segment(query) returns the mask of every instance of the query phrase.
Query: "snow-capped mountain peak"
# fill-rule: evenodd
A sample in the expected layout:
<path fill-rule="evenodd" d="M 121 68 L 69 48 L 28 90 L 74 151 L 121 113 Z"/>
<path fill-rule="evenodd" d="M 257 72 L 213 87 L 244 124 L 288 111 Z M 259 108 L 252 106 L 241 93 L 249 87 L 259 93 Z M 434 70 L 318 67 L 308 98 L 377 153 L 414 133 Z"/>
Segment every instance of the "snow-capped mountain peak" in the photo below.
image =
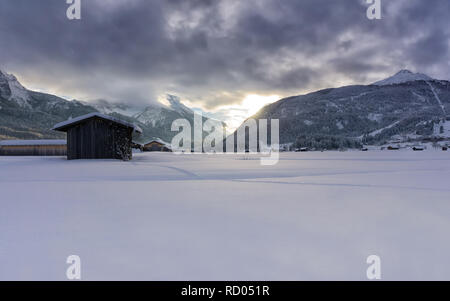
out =
<path fill-rule="evenodd" d="M 189 108 L 183 104 L 181 102 L 180 98 L 176 96 L 168 94 L 166 98 L 170 105 L 170 108 L 175 111 L 182 114 L 194 114 L 194 111 L 193 111 Z"/>
<path fill-rule="evenodd" d="M 383 86 L 386 85 L 398 84 L 413 81 L 423 80 L 424 81 L 433 80 L 433 78 L 421 73 L 414 73 L 408 70 L 405 69 L 398 72 L 394 75 L 383 80 L 373 83 L 373 85 Z"/>
<path fill-rule="evenodd" d="M 11 74 L 7 74 L 7 73 L 0 70 L 0 88 L 2 92 L 1 96 L 5 98 L 15 102 L 22 107 L 30 108 L 32 106 L 28 103 L 31 99 L 27 89 L 22 86 L 15 76 Z"/>
<path fill-rule="evenodd" d="M 164 120 L 166 116 L 166 114 L 164 114 L 165 109 L 163 107 L 157 106 L 152 105 L 147 107 L 141 112 L 134 115 L 133 118 L 137 119 L 140 122 L 147 125 L 151 125 L 153 127 L 157 126 L 156 125 Z"/>

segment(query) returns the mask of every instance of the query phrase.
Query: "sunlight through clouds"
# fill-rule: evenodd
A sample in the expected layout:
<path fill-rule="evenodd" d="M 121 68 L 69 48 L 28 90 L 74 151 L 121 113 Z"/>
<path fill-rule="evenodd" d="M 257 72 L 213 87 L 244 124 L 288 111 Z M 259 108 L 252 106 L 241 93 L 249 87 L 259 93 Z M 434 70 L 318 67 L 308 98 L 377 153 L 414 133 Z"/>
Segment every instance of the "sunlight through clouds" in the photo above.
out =
<path fill-rule="evenodd" d="M 226 112 L 224 120 L 227 124 L 227 131 L 233 131 L 244 121 L 258 112 L 262 108 L 266 105 L 275 102 L 281 98 L 277 95 L 265 95 L 249 94 L 242 100 L 240 104 L 231 105 L 227 106 L 223 106 L 218 110 Z"/>

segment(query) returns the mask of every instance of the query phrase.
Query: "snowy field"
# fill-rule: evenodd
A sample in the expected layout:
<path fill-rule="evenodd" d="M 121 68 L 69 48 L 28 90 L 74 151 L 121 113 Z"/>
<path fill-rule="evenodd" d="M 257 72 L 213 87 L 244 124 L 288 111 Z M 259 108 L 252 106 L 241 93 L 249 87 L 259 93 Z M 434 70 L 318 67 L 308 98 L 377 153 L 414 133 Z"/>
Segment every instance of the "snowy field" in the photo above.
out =
<path fill-rule="evenodd" d="M 450 152 L 430 151 L 423 152 L 399 151 L 284 153 L 276 166 L 261 166 L 258 158 L 248 155 L 176 155 L 168 153 L 136 154 L 131 162 L 102 160 L 96 161 L 68 161 L 61 157 L 0 157 L 0 280 L 66 280 L 67 256 L 74 254 L 81 257 L 83 280 L 366 280 L 366 258 L 373 253 L 381 257 L 382 279 L 387 280 L 450 280 Z"/>

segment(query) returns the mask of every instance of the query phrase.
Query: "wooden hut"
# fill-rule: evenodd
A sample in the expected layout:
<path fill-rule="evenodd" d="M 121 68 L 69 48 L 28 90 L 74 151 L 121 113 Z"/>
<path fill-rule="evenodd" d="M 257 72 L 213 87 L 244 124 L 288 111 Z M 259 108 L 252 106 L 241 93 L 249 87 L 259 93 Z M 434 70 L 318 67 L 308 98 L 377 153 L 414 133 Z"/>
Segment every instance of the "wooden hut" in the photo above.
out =
<path fill-rule="evenodd" d="M 62 156 L 66 155 L 67 151 L 66 140 L 4 140 L 0 142 L 0 155 L 5 156 Z"/>
<path fill-rule="evenodd" d="M 143 150 L 145 152 L 157 151 L 162 152 L 171 152 L 171 148 L 168 145 L 162 141 L 158 139 L 157 140 L 153 140 L 145 144 L 144 143 Z"/>
<path fill-rule="evenodd" d="M 67 132 L 67 160 L 80 159 L 115 159 L 130 160 L 132 157 L 132 136 L 134 132 L 142 133 L 141 129 L 133 124 L 110 116 L 99 113 L 92 113 L 65 121 L 55 125 L 53 130 Z"/>

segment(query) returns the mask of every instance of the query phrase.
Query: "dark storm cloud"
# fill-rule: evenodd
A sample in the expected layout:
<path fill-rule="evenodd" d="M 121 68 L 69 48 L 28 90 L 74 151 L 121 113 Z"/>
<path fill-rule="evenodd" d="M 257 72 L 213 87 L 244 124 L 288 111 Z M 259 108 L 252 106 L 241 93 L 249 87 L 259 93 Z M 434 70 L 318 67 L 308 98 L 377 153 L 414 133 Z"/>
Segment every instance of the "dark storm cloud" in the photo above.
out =
<path fill-rule="evenodd" d="M 172 92 L 208 108 L 240 101 L 246 93 L 289 95 L 346 83 L 366 83 L 391 74 L 401 68 L 408 68 L 442 78 L 449 78 L 450 5 L 448 0 L 423 1 L 415 0 L 382 0 L 383 20 L 371 21 L 366 18 L 366 3 L 360 0 L 250 0 L 246 1 L 234 0 L 98 0 L 82 1 L 82 21 L 69 21 L 64 14 L 68 5 L 63 0 L 2 0 L 0 4 L 0 68 L 17 74 L 35 87 L 48 88 L 52 92 L 86 98 L 100 98 L 136 102 L 148 102 L 167 92 Z"/>
<path fill-rule="evenodd" d="M 413 61 L 419 66 L 424 67 L 437 63 L 439 63 L 442 57 L 448 57 L 449 47 L 449 36 L 439 29 L 435 29 L 437 30 L 421 38 L 413 44 L 408 53 Z"/>

